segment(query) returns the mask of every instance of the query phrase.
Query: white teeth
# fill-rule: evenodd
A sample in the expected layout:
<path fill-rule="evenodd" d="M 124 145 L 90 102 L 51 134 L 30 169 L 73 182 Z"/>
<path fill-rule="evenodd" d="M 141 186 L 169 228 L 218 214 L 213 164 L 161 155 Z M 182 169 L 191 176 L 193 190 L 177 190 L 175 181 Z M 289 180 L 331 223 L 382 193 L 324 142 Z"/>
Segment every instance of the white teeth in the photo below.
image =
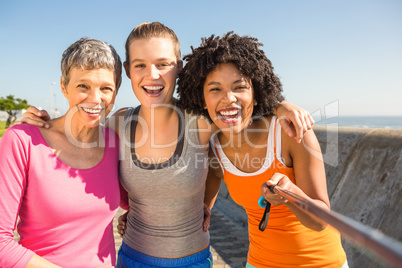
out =
<path fill-rule="evenodd" d="M 239 112 L 236 110 L 231 110 L 227 111 L 220 111 L 221 114 L 225 116 L 230 116 L 235 115 Z"/>
<path fill-rule="evenodd" d="M 163 86 L 143 86 L 146 90 L 150 90 L 155 91 L 163 89 Z"/>
<path fill-rule="evenodd" d="M 86 108 L 82 107 L 82 108 L 85 112 L 94 114 L 99 113 L 100 113 L 101 109 L 96 109 Z"/>

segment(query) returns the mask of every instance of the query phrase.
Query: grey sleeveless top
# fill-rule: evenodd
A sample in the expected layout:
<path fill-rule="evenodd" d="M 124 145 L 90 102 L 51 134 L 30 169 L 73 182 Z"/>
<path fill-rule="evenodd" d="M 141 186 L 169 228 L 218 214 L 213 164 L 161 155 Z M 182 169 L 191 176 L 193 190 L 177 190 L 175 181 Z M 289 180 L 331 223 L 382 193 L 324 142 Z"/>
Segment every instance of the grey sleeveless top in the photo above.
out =
<path fill-rule="evenodd" d="M 204 215 L 204 199 L 205 185 L 208 169 L 208 152 L 201 148 L 198 133 L 197 117 L 188 114 L 178 110 L 179 119 L 179 135 L 176 149 L 171 158 L 164 162 L 158 163 L 143 163 L 138 160 L 135 153 L 135 131 L 137 123 L 141 123 L 141 118 L 137 118 L 140 106 L 135 109 L 130 109 L 126 112 L 120 136 L 120 178 L 123 186 L 128 193 L 130 207 L 127 222 L 127 226 L 123 240 L 130 247 L 142 253 L 152 256 L 167 258 L 173 258 L 183 256 L 202 249 L 209 241 L 209 232 L 202 231 L 202 226 Z"/>

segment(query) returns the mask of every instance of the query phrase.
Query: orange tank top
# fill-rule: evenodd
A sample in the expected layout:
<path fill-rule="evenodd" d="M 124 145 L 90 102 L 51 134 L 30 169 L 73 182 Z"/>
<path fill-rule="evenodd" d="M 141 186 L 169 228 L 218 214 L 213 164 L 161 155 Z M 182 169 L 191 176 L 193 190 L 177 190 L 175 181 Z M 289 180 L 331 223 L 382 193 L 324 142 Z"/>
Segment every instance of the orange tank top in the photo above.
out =
<path fill-rule="evenodd" d="M 284 174 L 295 184 L 295 177 L 293 168 L 287 167 L 280 161 L 281 157 L 281 128 L 274 116 L 271 121 L 269 133 L 266 159 L 261 169 L 252 173 L 245 173 L 235 167 L 225 155 L 216 136 L 212 139 L 214 152 L 218 158 L 223 169 L 225 183 L 233 200 L 244 208 L 248 216 L 249 246 L 248 263 L 257 267 L 340 267 L 346 262 L 346 255 L 341 244 L 339 231 L 329 226 L 321 232 L 314 231 L 302 225 L 296 217 L 285 205 L 271 206 L 267 228 L 262 232 L 258 228 L 265 209 L 258 206 L 258 200 L 261 195 L 261 185 L 269 179 L 276 172 Z"/>

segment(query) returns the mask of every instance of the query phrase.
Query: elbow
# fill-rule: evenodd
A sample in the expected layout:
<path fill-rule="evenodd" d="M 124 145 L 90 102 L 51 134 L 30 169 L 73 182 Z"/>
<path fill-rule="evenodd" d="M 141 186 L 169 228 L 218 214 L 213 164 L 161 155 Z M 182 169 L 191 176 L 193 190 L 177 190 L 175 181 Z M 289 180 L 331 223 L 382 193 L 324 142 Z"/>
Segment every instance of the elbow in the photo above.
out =
<path fill-rule="evenodd" d="M 315 231 L 321 232 L 322 231 L 326 229 L 328 225 L 327 223 L 323 222 L 316 222 L 312 224 L 309 225 L 311 226 L 305 226 Z"/>
<path fill-rule="evenodd" d="M 328 223 L 324 221 L 318 219 L 314 217 L 307 220 L 305 218 L 302 222 L 300 219 L 300 223 L 302 223 L 305 227 L 315 231 L 320 232 L 326 229 L 328 225 Z"/>

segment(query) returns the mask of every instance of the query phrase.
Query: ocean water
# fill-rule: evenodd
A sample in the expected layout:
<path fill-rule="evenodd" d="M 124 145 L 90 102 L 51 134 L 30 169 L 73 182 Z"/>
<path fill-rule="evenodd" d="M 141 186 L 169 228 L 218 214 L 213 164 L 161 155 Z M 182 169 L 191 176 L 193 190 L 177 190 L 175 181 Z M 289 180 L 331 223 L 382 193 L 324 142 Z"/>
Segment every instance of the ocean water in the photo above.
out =
<path fill-rule="evenodd" d="M 324 120 L 318 120 L 314 118 L 316 125 L 334 125 L 351 127 L 370 128 L 374 128 L 397 129 L 402 129 L 402 116 L 340 116 L 338 117 L 334 117 L 330 119 Z"/>

